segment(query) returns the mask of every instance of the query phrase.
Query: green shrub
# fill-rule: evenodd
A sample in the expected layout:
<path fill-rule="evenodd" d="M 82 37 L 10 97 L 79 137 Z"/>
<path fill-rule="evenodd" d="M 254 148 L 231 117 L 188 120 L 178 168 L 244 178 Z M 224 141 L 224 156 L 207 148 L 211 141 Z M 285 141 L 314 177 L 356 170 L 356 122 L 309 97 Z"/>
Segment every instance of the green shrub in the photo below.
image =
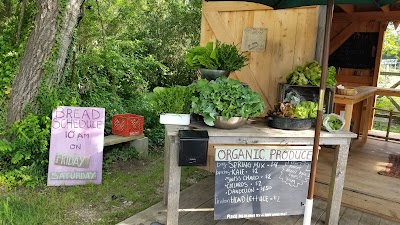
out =
<path fill-rule="evenodd" d="M 191 106 L 191 99 L 193 91 L 193 86 L 175 86 L 167 88 L 163 87 L 158 87 L 154 88 L 151 98 L 153 105 L 158 114 L 168 113 L 185 114 L 189 114 Z"/>
<path fill-rule="evenodd" d="M 26 118 L 12 125 L 10 133 L 13 137 L 12 142 L 9 142 L 4 139 L 0 141 L 0 163 L 2 166 L 0 170 L 0 185 L 13 186 L 23 184 L 27 186 L 34 186 L 44 180 L 48 164 L 48 150 L 50 134 L 50 118 L 45 116 L 40 117 L 32 114 L 29 114 Z"/>

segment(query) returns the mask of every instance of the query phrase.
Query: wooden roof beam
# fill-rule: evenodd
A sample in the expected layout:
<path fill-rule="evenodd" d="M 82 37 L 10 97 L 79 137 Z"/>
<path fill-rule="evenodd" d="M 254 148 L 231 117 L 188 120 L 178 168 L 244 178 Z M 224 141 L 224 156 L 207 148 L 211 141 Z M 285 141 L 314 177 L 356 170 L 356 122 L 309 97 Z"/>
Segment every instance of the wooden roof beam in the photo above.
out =
<path fill-rule="evenodd" d="M 370 11 L 372 12 L 355 12 L 351 14 L 343 13 L 335 13 L 333 19 L 336 22 L 342 22 L 363 21 L 398 21 L 400 17 L 400 11 L 396 11 L 382 12 Z"/>
<path fill-rule="evenodd" d="M 390 12 L 391 10 L 390 9 L 390 5 L 384 5 L 386 6 L 382 6 L 381 9 L 383 12 Z"/>
<path fill-rule="evenodd" d="M 336 5 L 338 6 L 344 11 L 348 14 L 352 14 L 354 11 L 354 5 L 348 4 L 340 4 Z"/>
<path fill-rule="evenodd" d="M 329 54 L 330 55 L 340 47 L 354 32 L 356 28 L 357 27 L 355 26 L 359 24 L 354 22 L 349 25 L 336 36 L 330 41 Z"/>

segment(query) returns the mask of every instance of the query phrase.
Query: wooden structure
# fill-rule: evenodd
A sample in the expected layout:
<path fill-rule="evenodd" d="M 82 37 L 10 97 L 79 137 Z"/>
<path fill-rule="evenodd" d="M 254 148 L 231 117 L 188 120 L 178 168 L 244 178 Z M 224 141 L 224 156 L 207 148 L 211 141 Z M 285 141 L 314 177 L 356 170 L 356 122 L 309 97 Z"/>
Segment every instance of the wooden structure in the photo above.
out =
<path fill-rule="evenodd" d="M 367 118 L 370 118 L 373 111 L 373 103 L 377 95 L 382 96 L 400 96 L 400 89 L 379 88 L 371 86 L 359 86 L 354 88 L 357 92 L 357 94 L 353 96 L 343 95 L 336 94 L 334 100 L 334 104 L 341 104 L 345 105 L 345 112 L 344 116 L 346 123 L 344 129 L 346 130 L 350 130 L 350 124 L 352 119 L 354 120 L 354 124 L 353 131 L 359 134 L 361 131 L 363 135 L 363 142 L 365 143 L 367 139 L 369 129 L 371 125 L 371 121 Z M 353 108 L 358 104 L 365 105 L 365 107 L 361 108 L 357 112 L 356 116 L 352 116 L 353 112 Z"/>
<path fill-rule="evenodd" d="M 400 179 L 398 178 L 379 175 L 378 172 L 384 170 L 388 163 L 388 156 L 393 153 L 398 155 L 399 151 L 399 143 L 387 142 L 370 138 L 365 145 L 361 140 L 353 141 L 351 147 L 349 156 L 342 202 L 343 205 L 347 206 L 387 218 L 400 222 Z M 320 158 L 318 166 L 315 195 L 318 197 L 327 198 L 328 190 L 328 186 L 330 178 L 329 172 L 331 168 L 333 156 L 333 151 L 320 151 Z"/>
<path fill-rule="evenodd" d="M 332 25 L 330 44 L 330 58 L 329 63 L 339 68 L 336 78 L 339 84 L 355 87 L 360 86 L 371 86 L 376 87 L 378 82 L 378 78 L 380 71 L 380 64 L 385 30 L 389 22 L 392 21 L 397 25 L 400 20 L 400 2 L 395 3 L 381 7 L 366 5 L 335 5 L 334 15 Z M 353 115 L 355 126 L 360 120 L 360 116 L 363 109 L 363 103 L 360 103 L 354 106 Z M 372 127 L 373 113 L 369 113 L 369 116 L 363 119 L 363 122 L 369 124 L 368 129 Z M 336 105 L 336 114 L 340 111 L 348 111 L 344 109 L 344 105 Z M 369 104 L 374 105 L 374 98 Z M 341 62 L 334 59 L 343 58 Z M 365 101 L 364 106 L 367 106 Z M 342 62 L 347 61 L 347 63 Z"/>
<path fill-rule="evenodd" d="M 344 188 L 342 204 L 340 212 L 339 225 L 400 225 L 400 218 L 395 218 L 393 215 L 399 216 L 400 208 L 400 198 L 398 186 L 400 179 L 378 175 L 378 171 L 382 170 L 387 164 L 387 153 L 396 152 L 398 145 L 394 143 L 380 141 L 369 138 L 365 146 L 360 140 L 352 143 L 348 160 L 348 165 L 346 171 L 346 180 Z M 180 199 L 179 225 L 280 225 L 284 224 L 289 225 L 302 225 L 302 216 L 268 217 L 256 221 L 243 219 L 237 220 L 227 220 L 215 221 L 213 218 L 213 212 L 206 208 L 213 208 L 214 196 L 214 175 L 181 192 Z M 317 186 L 312 218 L 312 225 L 324 225 L 327 203 L 318 199 L 320 198 L 326 199 L 329 193 L 328 186 L 330 178 L 329 173 L 331 169 L 334 151 L 331 149 L 323 149 L 320 153 L 320 159 L 318 163 Z M 150 224 L 153 222 L 166 223 L 166 207 L 163 202 L 157 204 L 117 224 L 120 225 L 137 225 Z M 365 176 L 369 178 L 367 185 L 359 185 L 364 184 Z M 196 210 L 191 212 L 187 209 Z M 377 192 L 373 190 L 381 190 Z M 398 220 L 396 223 L 394 219 Z"/>
<path fill-rule="evenodd" d="M 131 136 L 127 137 L 116 135 L 109 135 L 104 137 L 104 141 L 103 145 L 104 147 L 109 146 L 125 143 L 129 144 L 130 146 L 135 148 L 138 152 L 140 156 L 147 156 L 148 154 L 148 138 L 143 135 Z"/>
<path fill-rule="evenodd" d="M 203 2 L 201 32 L 201 44 L 205 44 L 209 41 L 219 40 L 223 42 L 232 43 L 241 46 L 244 28 L 261 28 L 267 30 L 266 45 L 265 51 L 251 52 L 247 53 L 250 59 L 249 66 L 231 74 L 231 77 L 247 83 L 262 96 L 267 106 L 267 110 L 277 103 L 277 84 L 286 80 L 286 76 L 297 66 L 302 66 L 318 57 L 322 51 L 321 47 L 322 39 L 324 12 L 323 7 L 307 7 L 279 10 L 274 10 L 270 7 L 255 3 L 241 1 L 223 2 Z M 335 5 L 330 44 L 330 64 L 337 67 L 337 82 L 347 86 L 377 86 L 384 34 L 389 21 L 400 21 L 400 1 L 383 7 L 359 5 Z M 363 104 L 354 105 L 353 116 L 358 122 Z M 345 110 L 343 105 L 337 105 L 335 112 L 338 113 Z M 368 121 L 372 121 L 372 112 Z"/>
<path fill-rule="evenodd" d="M 372 67 L 368 68 L 360 68 L 360 64 L 353 67 L 344 68 L 342 67 L 338 74 L 337 79 L 338 81 L 350 86 L 376 86 L 378 78 L 380 66 L 380 62 L 382 53 L 382 48 L 384 35 L 388 22 L 393 21 L 396 23 L 400 20 L 400 4 L 397 2 L 380 8 L 376 6 L 350 5 L 336 5 L 334 13 L 331 35 L 330 48 L 330 55 L 334 54 L 352 35 L 356 34 L 360 36 L 366 33 L 376 33 L 377 38 L 373 40 L 373 49 L 369 49 L 370 56 L 374 61 Z M 357 51 L 358 48 L 367 47 L 354 45 L 352 50 Z M 358 41 L 362 44 L 362 39 Z"/>
<path fill-rule="evenodd" d="M 366 102 L 365 104 L 367 105 L 366 110 L 359 111 L 360 115 L 357 116 L 360 118 L 369 118 L 370 116 L 369 114 L 372 110 L 372 104 L 375 97 L 376 87 L 366 86 L 355 87 L 357 94 L 352 96 L 344 95 L 340 95 L 336 94 L 334 101 L 337 104 L 345 104 L 345 113 L 344 117 L 346 122 L 344 129 L 350 130 L 350 126 L 352 115 L 354 105 L 360 102 Z M 355 130 L 360 130 L 360 119 L 355 122 Z M 363 134 L 368 133 L 368 126 L 363 126 Z M 367 138 L 367 135 L 363 135 L 363 141 L 365 142 Z M 364 112 L 364 115 L 361 113 Z"/>
<path fill-rule="evenodd" d="M 199 129 L 208 131 L 209 139 L 209 144 L 218 145 L 251 145 L 255 146 L 260 145 L 313 145 L 314 137 L 314 130 L 307 130 L 300 133 L 296 131 L 290 131 L 268 128 L 262 123 L 254 123 L 256 124 L 245 125 L 240 128 L 226 132 L 226 130 L 213 128 L 200 124 L 192 124 L 189 126 L 166 125 L 165 148 L 164 194 L 164 203 L 167 204 L 167 225 L 178 225 L 179 213 L 180 181 L 181 169 L 178 165 L 179 144 L 178 130 L 183 129 Z M 320 143 L 323 145 L 333 145 L 337 146 L 334 154 L 334 160 L 331 172 L 332 178 L 330 181 L 329 190 L 328 203 L 326 215 L 326 224 L 334 225 L 338 224 L 341 201 L 348 155 L 350 140 L 355 137 L 355 134 L 345 131 L 335 133 L 321 132 Z"/>
<path fill-rule="evenodd" d="M 201 44 L 217 40 L 228 43 L 233 43 L 239 45 L 242 43 L 243 31 L 246 27 L 267 29 L 266 46 L 265 51 L 247 53 L 250 59 L 249 65 L 245 67 L 240 71 L 233 72 L 230 76 L 246 83 L 261 95 L 266 103 L 267 107 L 272 108 L 276 103 L 278 82 L 286 82 L 286 75 L 290 73 L 296 66 L 302 65 L 314 59 L 316 41 L 318 24 L 318 7 L 307 7 L 295 9 L 281 10 L 274 10 L 270 7 L 259 4 L 247 2 L 203 2 L 201 32 Z"/>

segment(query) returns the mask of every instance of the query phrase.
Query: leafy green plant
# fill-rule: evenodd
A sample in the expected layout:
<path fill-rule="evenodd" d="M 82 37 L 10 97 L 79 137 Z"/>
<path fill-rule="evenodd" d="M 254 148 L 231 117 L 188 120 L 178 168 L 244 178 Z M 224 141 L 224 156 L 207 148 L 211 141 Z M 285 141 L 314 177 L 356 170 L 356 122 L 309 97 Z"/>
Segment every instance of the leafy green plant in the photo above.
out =
<path fill-rule="evenodd" d="M 274 110 L 267 111 L 269 116 L 279 117 L 298 118 L 302 119 L 309 118 L 316 118 L 317 114 L 318 104 L 314 102 L 310 101 L 302 101 L 297 104 L 290 102 L 282 102 L 276 105 L 274 109 Z"/>
<path fill-rule="evenodd" d="M 175 86 L 170 88 L 160 87 L 156 87 L 153 91 L 153 93 L 151 97 L 153 105 L 156 111 L 160 114 L 167 113 L 186 114 L 190 113 L 192 90 L 193 90 L 192 86 Z"/>
<path fill-rule="evenodd" d="M 294 114 L 295 118 L 316 118 L 317 114 L 318 104 L 314 102 L 310 101 L 303 101 L 301 102 L 295 106 L 294 110 Z"/>
<path fill-rule="evenodd" d="M 286 78 L 286 82 L 289 84 L 298 85 L 309 85 L 320 86 L 321 76 L 322 75 L 321 66 L 315 61 L 314 61 L 307 64 L 303 67 L 299 66 L 296 67 L 294 71 L 289 74 Z M 332 66 L 328 67 L 328 71 L 326 83 L 327 86 L 336 86 L 336 81 L 335 77 L 336 73 L 336 68 Z"/>
<path fill-rule="evenodd" d="M 237 80 L 220 77 L 215 80 L 209 81 L 203 79 L 199 80 L 193 85 L 195 88 L 194 95 L 192 98 L 192 105 L 191 112 L 204 116 L 204 122 L 208 125 L 213 126 L 216 116 L 222 116 L 227 120 L 233 117 L 240 117 L 247 118 L 256 116 L 264 112 L 265 105 L 260 96 L 249 88 L 244 86 Z"/>
<path fill-rule="evenodd" d="M 342 129 L 344 124 L 344 118 L 343 118 L 336 114 L 332 113 L 331 114 L 327 114 L 323 116 L 322 127 L 325 130 L 332 132 L 338 131 Z"/>
<path fill-rule="evenodd" d="M 217 41 L 214 48 L 214 42 L 209 42 L 204 46 L 197 46 L 191 49 L 189 49 L 185 57 L 185 61 L 190 67 L 195 68 L 201 68 L 222 70 L 233 71 L 239 70 L 244 67 L 249 59 L 240 52 L 238 50 L 235 45 L 231 44 L 222 43 Z"/>
<path fill-rule="evenodd" d="M 328 123 L 331 128 L 331 129 L 335 130 L 339 130 L 342 126 L 343 125 L 342 121 L 337 118 L 333 116 L 329 116 L 331 117 L 329 118 Z"/>
<path fill-rule="evenodd" d="M 13 141 L 9 142 L 4 139 L 0 141 L 0 165 L 2 165 L 0 172 L 0 185 L 10 186 L 14 186 L 23 184 L 27 186 L 35 186 L 43 180 L 48 163 L 48 149 L 50 134 L 50 118 L 45 116 L 39 117 L 30 113 L 25 119 L 12 125 L 10 131 L 13 136 Z"/>

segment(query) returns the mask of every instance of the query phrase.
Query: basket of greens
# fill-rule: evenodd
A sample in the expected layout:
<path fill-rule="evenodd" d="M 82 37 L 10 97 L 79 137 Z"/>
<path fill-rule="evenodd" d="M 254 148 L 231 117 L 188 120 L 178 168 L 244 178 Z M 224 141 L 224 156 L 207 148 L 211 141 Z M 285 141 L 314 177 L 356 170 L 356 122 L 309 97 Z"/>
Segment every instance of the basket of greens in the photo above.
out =
<path fill-rule="evenodd" d="M 322 124 L 323 124 L 322 128 L 330 132 L 336 132 L 342 130 L 345 124 L 345 122 L 344 118 L 336 114 L 332 113 L 331 114 L 327 114 L 323 116 L 323 119 Z"/>

